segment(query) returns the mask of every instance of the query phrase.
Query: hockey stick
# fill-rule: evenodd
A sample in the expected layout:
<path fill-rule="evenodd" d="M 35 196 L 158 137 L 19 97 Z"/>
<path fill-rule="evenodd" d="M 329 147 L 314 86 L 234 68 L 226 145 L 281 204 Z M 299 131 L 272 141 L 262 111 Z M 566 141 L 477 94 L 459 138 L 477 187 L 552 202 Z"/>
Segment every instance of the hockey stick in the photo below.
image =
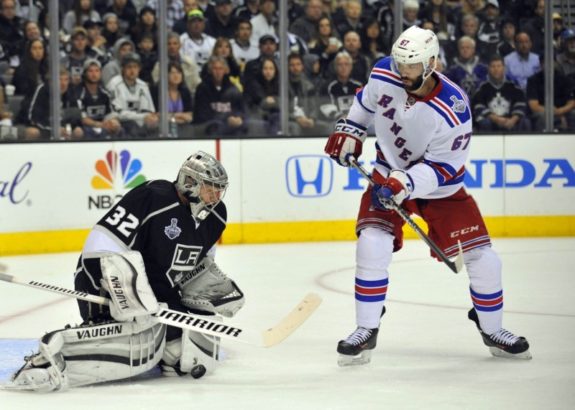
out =
<path fill-rule="evenodd" d="M 386 207 L 395 211 L 435 253 L 454 273 L 460 272 L 464 265 L 463 252 L 460 241 L 458 241 L 458 253 L 454 261 L 451 261 L 443 252 L 423 231 L 411 218 L 403 208 L 398 205 L 392 200 L 387 200 L 385 204 Z M 376 185 L 369 173 L 359 164 L 355 158 L 352 158 L 350 162 L 369 182 L 371 186 Z"/>
<path fill-rule="evenodd" d="M 321 297 L 314 293 L 308 293 L 295 309 L 286 316 L 275 326 L 263 331 L 256 331 L 224 324 L 216 320 L 211 320 L 209 316 L 196 315 L 177 311 L 161 307 L 158 312 L 152 315 L 158 322 L 168 325 L 201 333 L 241 342 L 261 347 L 272 347 L 283 341 L 308 319 L 321 303 Z M 32 280 L 23 280 L 11 275 L 0 273 L 0 280 L 51 292 L 85 301 L 102 305 L 108 305 L 110 300 L 103 297 L 40 282 Z"/>

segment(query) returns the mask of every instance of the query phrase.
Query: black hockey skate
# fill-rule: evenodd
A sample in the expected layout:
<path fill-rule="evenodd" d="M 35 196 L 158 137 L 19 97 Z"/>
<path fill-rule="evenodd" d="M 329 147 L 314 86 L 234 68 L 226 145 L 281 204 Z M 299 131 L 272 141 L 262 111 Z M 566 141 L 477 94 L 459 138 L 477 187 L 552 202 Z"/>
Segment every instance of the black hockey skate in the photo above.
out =
<path fill-rule="evenodd" d="M 341 366 L 360 365 L 369 363 L 371 359 L 371 351 L 376 347 L 378 331 L 378 328 L 370 329 L 358 327 L 353 333 L 344 340 L 339 341 L 337 348 L 337 352 L 340 354 L 338 360 L 338 365 Z"/>
<path fill-rule="evenodd" d="M 477 313 L 473 307 L 468 313 L 468 318 L 473 321 L 476 325 L 485 345 L 488 346 L 490 351 L 493 356 L 499 357 L 531 360 L 532 357 L 529 351 L 529 344 L 524 337 L 515 336 L 514 334 L 502 328 L 498 331 L 490 335 L 488 335 L 481 330 Z"/>

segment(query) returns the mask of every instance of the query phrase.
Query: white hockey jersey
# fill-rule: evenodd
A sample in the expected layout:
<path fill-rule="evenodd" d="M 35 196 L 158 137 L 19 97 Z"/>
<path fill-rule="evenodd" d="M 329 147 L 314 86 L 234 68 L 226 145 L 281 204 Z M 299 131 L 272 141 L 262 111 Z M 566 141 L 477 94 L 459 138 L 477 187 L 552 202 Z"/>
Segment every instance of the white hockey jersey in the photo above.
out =
<path fill-rule="evenodd" d="M 433 199 L 450 196 L 462 187 L 472 131 L 472 123 L 470 107 L 467 95 L 456 85 L 440 73 L 433 73 L 439 83 L 429 95 L 422 99 L 407 93 L 391 57 L 386 57 L 378 62 L 371 71 L 368 83 L 357 93 L 347 118 L 347 122 L 365 130 L 374 122 L 377 155 L 375 169 L 386 177 L 391 169 L 407 169 L 414 186 L 410 199 L 419 198 Z"/>

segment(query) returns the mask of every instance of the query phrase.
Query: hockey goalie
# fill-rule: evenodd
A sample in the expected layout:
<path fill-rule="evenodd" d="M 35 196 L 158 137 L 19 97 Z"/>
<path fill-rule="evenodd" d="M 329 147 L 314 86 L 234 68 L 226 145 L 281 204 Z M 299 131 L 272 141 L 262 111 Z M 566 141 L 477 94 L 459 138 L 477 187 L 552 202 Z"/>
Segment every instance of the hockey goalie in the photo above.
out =
<path fill-rule="evenodd" d="M 110 298 L 108 306 L 79 301 L 79 310 L 83 321 L 81 325 L 52 331 L 41 337 L 37 354 L 25 358 L 25 363 L 12 377 L 9 388 L 21 390 L 52 391 L 78 386 L 131 378 L 159 366 L 164 375 L 200 377 L 214 370 L 218 362 L 219 338 L 158 323 L 152 316 L 161 307 L 215 317 L 232 317 L 244 304 L 244 295 L 237 285 L 220 270 L 214 260 L 216 243 L 226 227 L 226 208 L 222 200 L 228 185 L 228 176 L 220 162 L 206 152 L 198 151 L 189 157 L 180 168 L 176 181 L 158 180 L 149 181 L 128 192 L 92 229 L 83 247 L 74 277 L 75 290 Z"/>

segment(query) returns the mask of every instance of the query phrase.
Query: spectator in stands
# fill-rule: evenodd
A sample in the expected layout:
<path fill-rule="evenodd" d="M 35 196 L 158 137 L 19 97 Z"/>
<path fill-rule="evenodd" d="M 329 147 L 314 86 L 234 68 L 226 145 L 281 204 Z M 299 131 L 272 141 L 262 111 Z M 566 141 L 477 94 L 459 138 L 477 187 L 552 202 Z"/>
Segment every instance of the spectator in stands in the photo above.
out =
<path fill-rule="evenodd" d="M 117 117 L 117 113 L 113 112 L 111 97 L 109 93 L 105 88 L 101 81 L 101 63 L 96 59 L 89 59 L 84 62 L 82 78 L 83 83 L 78 96 L 78 103 L 82 113 L 82 118 L 81 123 L 85 138 L 92 139 L 100 139 L 117 138 L 121 136 L 122 132 L 122 127 Z"/>
<path fill-rule="evenodd" d="M 192 58 L 183 54 L 181 51 L 181 44 L 180 37 L 177 33 L 171 32 L 168 35 L 168 45 L 167 50 L 169 63 L 173 63 L 182 68 L 185 83 L 188 90 L 193 94 L 201 81 L 198 66 Z M 152 72 L 153 83 L 157 83 L 159 80 L 159 64 L 157 63 Z"/>
<path fill-rule="evenodd" d="M 477 47 L 482 50 L 481 54 L 484 56 L 491 56 L 497 53 L 497 49 L 500 39 L 500 23 L 499 0 L 488 0 L 484 9 L 484 18 L 479 27 L 477 37 Z"/>
<path fill-rule="evenodd" d="M 121 73 L 121 60 L 126 54 L 135 52 L 135 47 L 133 43 L 130 39 L 126 38 L 119 38 L 114 45 L 111 51 L 111 55 L 112 57 L 107 64 L 103 67 L 102 74 L 102 80 L 105 85 L 107 85 L 111 79 Z"/>
<path fill-rule="evenodd" d="M 260 9 L 260 0 L 245 0 L 244 4 L 236 8 L 233 13 L 234 17 L 238 20 L 249 20 L 254 17 L 260 13 L 259 7 Z"/>
<path fill-rule="evenodd" d="M 216 41 L 210 57 L 215 56 L 221 57 L 226 60 L 228 67 L 228 72 L 227 74 L 233 84 L 237 86 L 240 91 L 242 91 L 242 87 L 240 82 L 241 70 L 239 65 L 234 57 L 231 45 L 230 40 L 224 37 L 219 37 Z M 206 66 L 204 65 L 200 74 L 202 81 L 206 80 L 210 75 Z"/>
<path fill-rule="evenodd" d="M 317 28 L 319 20 L 322 16 L 322 4 L 321 0 L 308 0 L 305 10 L 305 15 L 294 21 L 290 26 L 290 32 L 302 38 L 307 44 L 318 35 Z"/>
<path fill-rule="evenodd" d="M 101 17 L 98 12 L 93 9 L 93 4 L 92 0 L 74 0 L 73 9 L 68 11 L 65 15 L 62 24 L 62 28 L 68 33 L 72 33 L 73 29 L 77 26 L 82 26 L 86 20 L 101 21 Z"/>
<path fill-rule="evenodd" d="M 461 15 L 471 14 L 472 15 L 476 15 L 479 19 L 483 19 L 484 14 L 485 10 L 485 0 L 460 0 L 461 4 Z"/>
<path fill-rule="evenodd" d="M 243 75 L 242 82 L 244 89 L 249 82 L 261 72 L 261 66 L 263 62 L 263 59 L 267 57 L 275 59 L 278 46 L 277 38 L 272 35 L 266 34 L 259 39 L 259 44 L 260 54 L 258 58 L 250 61 L 246 64 Z"/>
<path fill-rule="evenodd" d="M 246 86 L 244 90 L 244 95 L 251 118 L 261 118 L 265 123 L 263 132 L 267 135 L 277 135 L 280 129 L 279 106 L 279 71 L 276 63 L 274 59 L 269 57 L 262 58 L 261 70 Z"/>
<path fill-rule="evenodd" d="M 451 12 L 450 11 L 446 0 L 430 0 L 420 12 L 420 19 L 430 21 L 434 24 L 434 30 L 439 40 L 440 41 L 453 40 L 454 38 L 456 19 L 455 13 Z"/>
<path fill-rule="evenodd" d="M 120 29 L 118 17 L 112 13 L 106 13 L 103 17 L 103 24 L 102 35 L 106 40 L 106 44 L 107 48 L 111 51 L 111 49 L 116 43 L 122 37 L 123 33 Z"/>
<path fill-rule="evenodd" d="M 230 82 L 228 74 L 229 70 L 226 60 L 222 57 L 214 56 L 208 60 L 208 71 L 210 76 L 197 87 L 194 106 L 195 107 L 194 122 L 201 125 L 205 134 L 209 136 L 216 135 L 245 135 L 248 129 L 246 124 L 244 100 L 242 94 L 235 85 Z"/>
<path fill-rule="evenodd" d="M 575 129 L 575 88 L 573 83 L 557 69 L 555 69 L 553 82 L 554 92 L 554 129 L 564 131 Z M 545 81 L 544 66 L 541 64 L 541 70 L 527 79 L 526 93 L 528 104 L 532 114 L 533 130 L 538 132 L 545 131 Z"/>
<path fill-rule="evenodd" d="M 138 13 L 136 8 L 133 4 L 131 0 L 113 0 L 106 10 L 106 13 L 112 13 L 117 16 L 119 28 L 122 33 L 128 32 L 130 28 L 136 24 Z"/>
<path fill-rule="evenodd" d="M 569 78 L 575 84 L 575 29 L 568 29 L 563 32 L 561 39 L 561 48 L 562 52 L 557 56 L 557 60 L 558 68 L 561 73 Z"/>
<path fill-rule="evenodd" d="M 467 36 L 463 36 L 458 41 L 458 55 L 446 71 L 445 75 L 461 87 L 466 92 L 468 96 L 472 96 L 482 82 L 486 81 L 488 70 L 486 65 L 482 63 L 476 53 L 476 45 L 475 40 Z"/>
<path fill-rule="evenodd" d="M 189 56 L 194 59 L 200 69 L 206 62 L 207 62 L 215 44 L 216 39 L 204 33 L 205 27 L 206 26 L 204 14 L 201 10 L 196 9 L 188 12 L 187 32 L 181 35 L 181 50 L 183 54 Z"/>
<path fill-rule="evenodd" d="M 4 82 L 0 77 L 0 141 L 4 139 L 16 139 L 18 135 L 17 127 L 13 127 L 12 116 L 13 118 L 13 113 L 9 111 L 8 103 L 7 105 L 6 101 L 5 86 Z"/>
<path fill-rule="evenodd" d="M 318 21 L 318 30 L 317 28 L 318 35 L 309 42 L 309 52 L 318 56 L 319 56 L 320 60 L 321 71 L 327 75 L 328 68 L 333 61 L 335 56 L 342 46 L 342 42 L 340 41 L 329 17 L 325 16 Z"/>
<path fill-rule="evenodd" d="M 363 83 L 366 83 L 371 67 L 371 62 L 367 56 L 360 51 L 362 46 L 359 34 L 353 31 L 349 31 L 343 38 L 343 50 L 347 52 L 352 57 L 353 63 L 353 67 L 351 77 Z M 331 73 L 333 73 L 335 69 L 331 68 Z"/>
<path fill-rule="evenodd" d="M 150 33 L 144 33 L 141 37 L 140 41 L 137 45 L 137 51 L 141 59 L 141 65 L 140 78 L 149 85 L 152 84 L 152 71 L 158 60 L 158 56 L 156 50 L 155 41 L 155 37 Z"/>
<path fill-rule="evenodd" d="M 16 69 L 11 83 L 15 86 L 15 93 L 19 95 L 28 95 L 34 91 L 41 82 L 43 82 L 48 72 L 48 61 L 45 46 L 43 40 L 37 39 L 26 43 L 21 64 Z"/>
<path fill-rule="evenodd" d="M 141 65 L 140 57 L 135 53 L 127 53 L 122 57 L 121 64 L 121 74 L 116 76 L 107 84 L 107 88 L 112 96 L 112 103 L 127 137 L 139 138 L 156 137 L 159 121 L 159 115 L 156 111 L 150 92 L 148 85 L 138 78 L 140 73 Z"/>
<path fill-rule="evenodd" d="M 158 31 L 156 15 L 155 11 L 153 8 L 146 6 L 140 10 L 139 16 L 137 21 L 130 31 L 131 38 L 134 44 L 138 44 L 142 38 L 146 33 L 151 34 L 153 38 L 157 38 L 157 31 Z"/>
<path fill-rule="evenodd" d="M 362 30 L 363 26 L 361 22 L 362 10 L 362 5 L 360 0 L 347 0 L 343 5 L 343 14 L 338 18 L 334 16 L 333 24 L 340 38 L 342 38 L 347 32 L 352 30 L 358 32 Z"/>
<path fill-rule="evenodd" d="M 505 75 L 505 67 L 502 56 L 494 55 L 489 62 L 488 70 L 488 77 L 487 81 L 481 84 L 477 92 L 473 95 L 472 104 L 474 115 L 475 124 L 478 130 L 487 131 L 529 131 L 531 127 L 526 114 L 527 110 L 527 103 L 524 92 L 511 82 L 506 80 Z"/>
<path fill-rule="evenodd" d="M 515 51 L 515 40 L 516 28 L 515 23 L 511 20 L 507 20 L 502 22 L 501 27 L 501 32 L 500 41 L 497 46 L 498 54 L 504 58 L 508 55 Z"/>
<path fill-rule="evenodd" d="M 385 56 L 384 45 L 384 37 L 378 22 L 375 18 L 368 18 L 363 25 L 362 29 L 360 32 L 360 36 L 362 48 L 361 47 L 362 54 L 366 55 L 374 65 L 379 59 Z"/>
<path fill-rule="evenodd" d="M 403 31 L 410 27 L 415 25 L 416 26 L 421 26 L 421 21 L 418 17 L 420 5 L 418 0 L 403 0 Z"/>
<path fill-rule="evenodd" d="M 552 14 L 553 30 L 553 36 L 554 46 L 555 50 L 560 52 L 562 49 L 562 34 L 568 29 L 564 26 L 562 14 L 555 12 Z"/>
<path fill-rule="evenodd" d="M 381 31 L 382 31 L 384 39 L 383 47 L 386 54 L 389 55 L 390 53 L 394 37 L 394 30 L 395 22 L 394 24 L 393 4 L 393 0 L 389 0 L 383 3 L 379 3 L 380 5 L 375 12 L 376 16 L 376 20 L 379 22 Z"/>
<path fill-rule="evenodd" d="M 320 110 L 324 119 L 332 124 L 338 119 L 346 115 L 354 100 L 356 91 L 364 85 L 351 77 L 353 65 L 353 61 L 350 55 L 343 50 L 336 55 L 334 63 L 336 76 L 333 80 L 325 82 L 320 92 L 320 99 L 330 99 L 320 106 Z"/>
<path fill-rule="evenodd" d="M 38 24 L 37 22 L 28 20 L 24 24 L 23 28 L 24 40 L 26 42 L 38 39 L 40 39 L 44 40 Z"/>
<path fill-rule="evenodd" d="M 250 20 L 252 25 L 252 36 L 251 43 L 258 44 L 261 37 L 267 34 L 268 35 L 277 36 L 276 29 L 278 22 L 276 10 L 275 0 L 261 0 L 260 10 L 260 14 L 257 15 Z"/>
<path fill-rule="evenodd" d="M 170 116 L 178 125 L 182 127 L 191 123 L 193 119 L 193 97 L 184 80 L 184 72 L 181 66 L 177 63 L 173 62 L 169 62 L 168 67 L 168 105 L 167 109 Z M 156 107 L 160 107 L 159 94 L 159 88 L 157 84 L 152 87 L 152 96 Z"/>
<path fill-rule="evenodd" d="M 544 30 L 545 4 L 545 0 L 537 0 L 533 16 L 527 19 L 521 25 L 522 30 L 528 34 L 532 43 L 531 51 L 538 55 L 544 55 L 544 44 L 545 34 Z"/>
<path fill-rule="evenodd" d="M 206 26 L 205 33 L 215 38 L 224 37 L 229 39 L 233 38 L 235 29 L 236 21 L 233 15 L 233 6 L 231 0 L 215 0 L 214 15 L 209 20 Z"/>
<path fill-rule="evenodd" d="M 70 73 L 71 87 L 74 88 L 78 86 L 82 81 L 83 63 L 89 58 L 96 58 L 97 54 L 88 48 L 88 40 L 87 31 L 82 27 L 77 27 L 73 28 L 70 40 L 70 49 L 65 58 L 62 59 L 62 65 L 67 68 Z"/>
<path fill-rule="evenodd" d="M 287 15 L 288 13 L 288 21 L 290 24 L 292 23 L 300 17 L 304 15 L 305 15 L 305 11 L 304 7 L 300 4 L 299 4 L 298 0 L 287 0 L 288 6 Z M 264 0 L 259 0 L 261 4 Z"/>
<path fill-rule="evenodd" d="M 506 68 L 506 71 L 510 77 L 522 90 L 526 91 L 527 79 L 541 70 L 540 60 L 537 54 L 531 52 L 532 44 L 529 34 L 522 32 L 518 32 L 515 37 L 516 50 L 505 57 L 504 60 Z"/>
<path fill-rule="evenodd" d="M 293 135 L 321 135 L 326 134 L 329 130 L 329 126 L 324 122 L 318 119 L 319 115 L 319 106 L 317 98 L 317 91 L 311 82 L 304 74 L 304 66 L 302 56 L 298 54 L 293 53 L 288 56 L 288 66 L 289 72 L 290 130 Z"/>
<path fill-rule="evenodd" d="M 172 31 L 181 35 L 186 32 L 187 28 L 187 16 L 190 11 L 197 9 L 199 9 L 198 0 L 183 0 L 183 5 L 184 15 L 179 19 L 175 22 L 172 28 Z"/>
<path fill-rule="evenodd" d="M 184 17 L 185 16 L 183 4 L 182 0 L 161 0 L 163 1 L 167 1 L 167 16 L 166 20 L 168 29 L 172 28 L 176 21 Z M 148 0 L 146 6 L 152 8 L 154 11 L 157 10 L 159 0 Z"/>
<path fill-rule="evenodd" d="M 40 83 L 32 94 L 29 100 L 23 101 L 19 116 L 20 122 L 26 125 L 24 133 L 24 138 L 28 140 L 47 140 L 53 138 L 50 111 L 50 90 L 47 82 Z M 78 139 L 83 137 L 83 131 L 81 127 L 81 115 L 75 98 L 73 98 L 69 92 L 69 86 L 70 82 L 69 73 L 65 67 L 60 67 L 59 79 L 60 104 L 62 120 L 61 118 L 60 138 L 64 139 Z"/>
<path fill-rule="evenodd" d="M 88 48 L 94 52 L 98 59 L 103 65 L 107 62 L 109 58 L 106 41 L 107 41 L 105 37 L 101 35 L 102 31 L 103 23 L 90 20 L 87 20 L 83 26 L 87 33 L 88 43 Z"/>
<path fill-rule="evenodd" d="M 0 23 L 0 47 L 3 51 L 4 59 L 10 62 L 11 67 L 17 67 L 19 64 L 19 59 L 24 41 L 24 37 L 21 29 L 22 25 L 22 19 L 16 15 L 16 2 L 13 0 L 1 0 Z"/>
<path fill-rule="evenodd" d="M 251 43 L 252 31 L 252 26 L 250 20 L 238 20 L 234 37 L 231 41 L 232 50 L 235 57 L 240 66 L 240 69 L 243 74 L 247 62 L 258 58 L 259 54 L 259 49 L 256 43 Z"/>

